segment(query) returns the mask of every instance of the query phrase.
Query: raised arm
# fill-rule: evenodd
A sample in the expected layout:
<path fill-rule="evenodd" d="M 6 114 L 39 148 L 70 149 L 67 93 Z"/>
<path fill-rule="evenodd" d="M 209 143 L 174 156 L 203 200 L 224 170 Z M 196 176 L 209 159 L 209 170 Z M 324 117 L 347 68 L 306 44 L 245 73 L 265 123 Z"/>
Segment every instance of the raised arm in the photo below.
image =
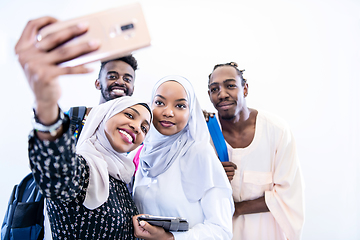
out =
<path fill-rule="evenodd" d="M 85 43 L 81 43 L 70 47 L 61 44 L 67 41 L 86 32 L 88 28 L 88 24 L 86 22 L 66 28 L 57 32 L 44 37 L 41 41 L 37 41 L 37 36 L 40 29 L 45 26 L 58 21 L 51 17 L 42 17 L 28 22 L 18 42 L 15 47 L 15 51 L 18 56 L 19 61 L 23 69 L 29 84 L 35 96 L 35 105 L 34 107 L 38 122 L 46 126 L 54 124 L 59 119 L 59 112 L 58 101 L 61 95 L 61 89 L 58 80 L 59 75 L 87 73 L 91 71 L 82 65 L 73 67 L 62 67 L 58 65 L 63 62 L 72 59 L 89 52 L 96 50 L 99 46 L 99 42 L 95 40 Z M 52 136 L 48 133 L 38 132 L 38 137 L 43 140 L 54 140 L 63 133 L 60 127 L 57 132 L 57 136 Z"/>
<path fill-rule="evenodd" d="M 36 117 L 35 129 L 40 130 L 30 134 L 29 143 L 29 152 L 30 164 L 37 182 L 41 188 L 43 193 L 47 198 L 69 200 L 77 196 L 82 189 L 86 185 L 83 181 L 88 178 L 87 166 L 85 162 L 82 158 L 78 158 L 75 153 L 74 144 L 71 140 L 71 135 L 66 133 L 63 137 L 62 121 L 58 121 L 61 112 L 58 106 L 58 101 L 61 95 L 61 89 L 58 80 L 58 76 L 62 75 L 71 74 L 88 73 L 90 70 L 83 66 L 69 67 L 62 67 L 58 65 L 63 62 L 97 49 L 99 45 L 96 41 L 87 43 L 78 44 L 72 47 L 65 46 L 63 43 L 86 32 L 88 28 L 87 22 L 70 27 L 44 37 L 41 41 L 36 40 L 40 29 L 47 25 L 55 23 L 57 20 L 51 17 L 42 17 L 28 22 L 15 48 L 16 53 L 35 98 L 35 104 L 34 108 Z M 43 130 L 48 130 L 50 125 L 57 126 L 56 131 L 52 131 L 53 135 Z M 42 140 L 53 140 L 50 143 Z"/>

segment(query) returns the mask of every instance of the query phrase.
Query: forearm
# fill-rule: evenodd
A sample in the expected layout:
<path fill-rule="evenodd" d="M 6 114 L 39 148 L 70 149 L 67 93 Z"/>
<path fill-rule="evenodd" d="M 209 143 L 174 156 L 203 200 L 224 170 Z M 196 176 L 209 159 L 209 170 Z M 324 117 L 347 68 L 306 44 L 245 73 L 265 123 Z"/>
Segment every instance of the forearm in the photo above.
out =
<path fill-rule="evenodd" d="M 265 212 L 269 212 L 269 210 L 265 202 L 265 197 L 260 197 L 260 198 L 252 200 L 239 202 L 235 203 L 235 211 L 234 216 L 236 217 L 240 215 L 251 214 Z"/>

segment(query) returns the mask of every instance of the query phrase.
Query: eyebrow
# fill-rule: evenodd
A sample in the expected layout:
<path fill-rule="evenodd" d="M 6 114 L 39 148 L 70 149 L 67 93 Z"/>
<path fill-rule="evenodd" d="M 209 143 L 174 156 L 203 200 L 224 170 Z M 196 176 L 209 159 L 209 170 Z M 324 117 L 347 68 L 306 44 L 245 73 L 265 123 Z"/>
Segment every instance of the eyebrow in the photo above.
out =
<path fill-rule="evenodd" d="M 129 109 L 131 109 L 140 116 L 140 114 L 135 108 L 129 107 Z M 145 123 L 150 126 L 150 124 L 145 118 Z"/>
<path fill-rule="evenodd" d="M 187 99 L 183 98 L 179 98 L 181 99 L 174 100 L 178 102 L 182 101 L 186 101 L 187 103 Z M 165 100 L 166 100 L 166 98 L 159 94 L 157 96 L 156 94 L 154 98 L 157 97 L 159 97 Z"/>
<path fill-rule="evenodd" d="M 224 83 L 234 81 L 236 82 L 236 79 L 227 79 L 222 82 Z M 219 85 L 219 83 L 218 82 L 214 82 L 210 84 L 209 83 L 209 87 L 213 85 Z"/>
<path fill-rule="evenodd" d="M 119 75 L 120 74 L 116 71 L 109 71 L 108 70 L 107 75 L 111 74 L 115 74 Z M 133 78 L 133 76 L 131 74 L 127 73 L 126 73 L 123 75 L 129 77 Z"/>
<path fill-rule="evenodd" d="M 120 74 L 116 71 L 108 71 L 107 74 Z"/>
<path fill-rule="evenodd" d="M 127 73 L 125 73 L 124 76 L 127 76 L 133 78 L 133 76 L 131 74 Z"/>

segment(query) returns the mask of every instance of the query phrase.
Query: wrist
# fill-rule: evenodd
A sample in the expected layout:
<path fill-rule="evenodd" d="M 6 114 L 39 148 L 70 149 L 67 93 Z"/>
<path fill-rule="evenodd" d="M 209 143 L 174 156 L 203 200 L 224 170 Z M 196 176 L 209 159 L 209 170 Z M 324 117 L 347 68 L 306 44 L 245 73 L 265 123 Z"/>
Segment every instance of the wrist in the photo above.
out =
<path fill-rule="evenodd" d="M 243 215 L 242 209 L 243 209 L 244 202 L 236 202 L 235 204 L 235 208 L 234 217 L 239 217 L 237 216 Z"/>
<path fill-rule="evenodd" d="M 48 121 L 44 123 L 38 117 L 35 109 L 33 109 L 34 115 L 32 122 L 33 126 L 34 129 L 39 132 L 49 134 L 53 137 L 57 136 L 59 131 L 62 127 L 64 123 L 65 123 L 67 119 L 62 111 L 58 106 L 57 109 L 57 115 L 56 120 Z"/>
<path fill-rule="evenodd" d="M 38 101 L 34 104 L 33 109 L 35 115 L 36 112 L 36 117 L 38 121 L 45 125 L 49 125 L 53 124 L 58 120 L 59 114 L 59 107 L 57 103 L 55 104 L 44 103 L 40 101 Z"/>

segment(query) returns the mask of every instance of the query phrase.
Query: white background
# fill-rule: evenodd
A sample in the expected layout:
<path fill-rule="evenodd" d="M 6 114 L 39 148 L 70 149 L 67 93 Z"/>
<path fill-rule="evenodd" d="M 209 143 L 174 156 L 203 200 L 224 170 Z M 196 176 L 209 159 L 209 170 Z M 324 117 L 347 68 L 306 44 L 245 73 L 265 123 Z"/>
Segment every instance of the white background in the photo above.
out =
<path fill-rule="evenodd" d="M 233 61 L 246 70 L 244 75 L 249 84 L 248 106 L 269 111 L 281 116 L 290 124 L 296 139 L 305 183 L 306 217 L 303 239 L 360 239 L 360 210 L 358 206 L 360 195 L 360 156 L 359 152 L 360 140 L 359 88 L 360 52 L 360 0 L 278 0 L 268 1 L 252 0 L 192 1 L 162 0 L 142 0 L 142 4 L 152 38 L 152 46 L 134 53 L 140 66 L 136 76 L 134 96 L 149 99 L 151 86 L 161 77 L 171 74 L 181 74 L 192 81 L 203 109 L 214 111 L 207 95 L 207 77 L 215 64 Z M 0 99 L 1 108 L 0 129 L 0 221 L 2 221 L 13 185 L 19 182 L 29 171 L 27 156 L 27 136 L 31 129 L 30 119 L 33 97 L 13 50 L 16 42 L 28 20 L 47 15 L 63 20 L 131 2 L 127 1 L 64 0 L 60 1 L 42 0 L 0 0 L 0 64 L 1 76 Z M 87 75 L 61 78 L 63 94 L 60 104 L 64 109 L 77 105 L 93 106 L 98 104 L 99 94 L 94 85 L 100 63 L 94 63 L 95 72 Z"/>

